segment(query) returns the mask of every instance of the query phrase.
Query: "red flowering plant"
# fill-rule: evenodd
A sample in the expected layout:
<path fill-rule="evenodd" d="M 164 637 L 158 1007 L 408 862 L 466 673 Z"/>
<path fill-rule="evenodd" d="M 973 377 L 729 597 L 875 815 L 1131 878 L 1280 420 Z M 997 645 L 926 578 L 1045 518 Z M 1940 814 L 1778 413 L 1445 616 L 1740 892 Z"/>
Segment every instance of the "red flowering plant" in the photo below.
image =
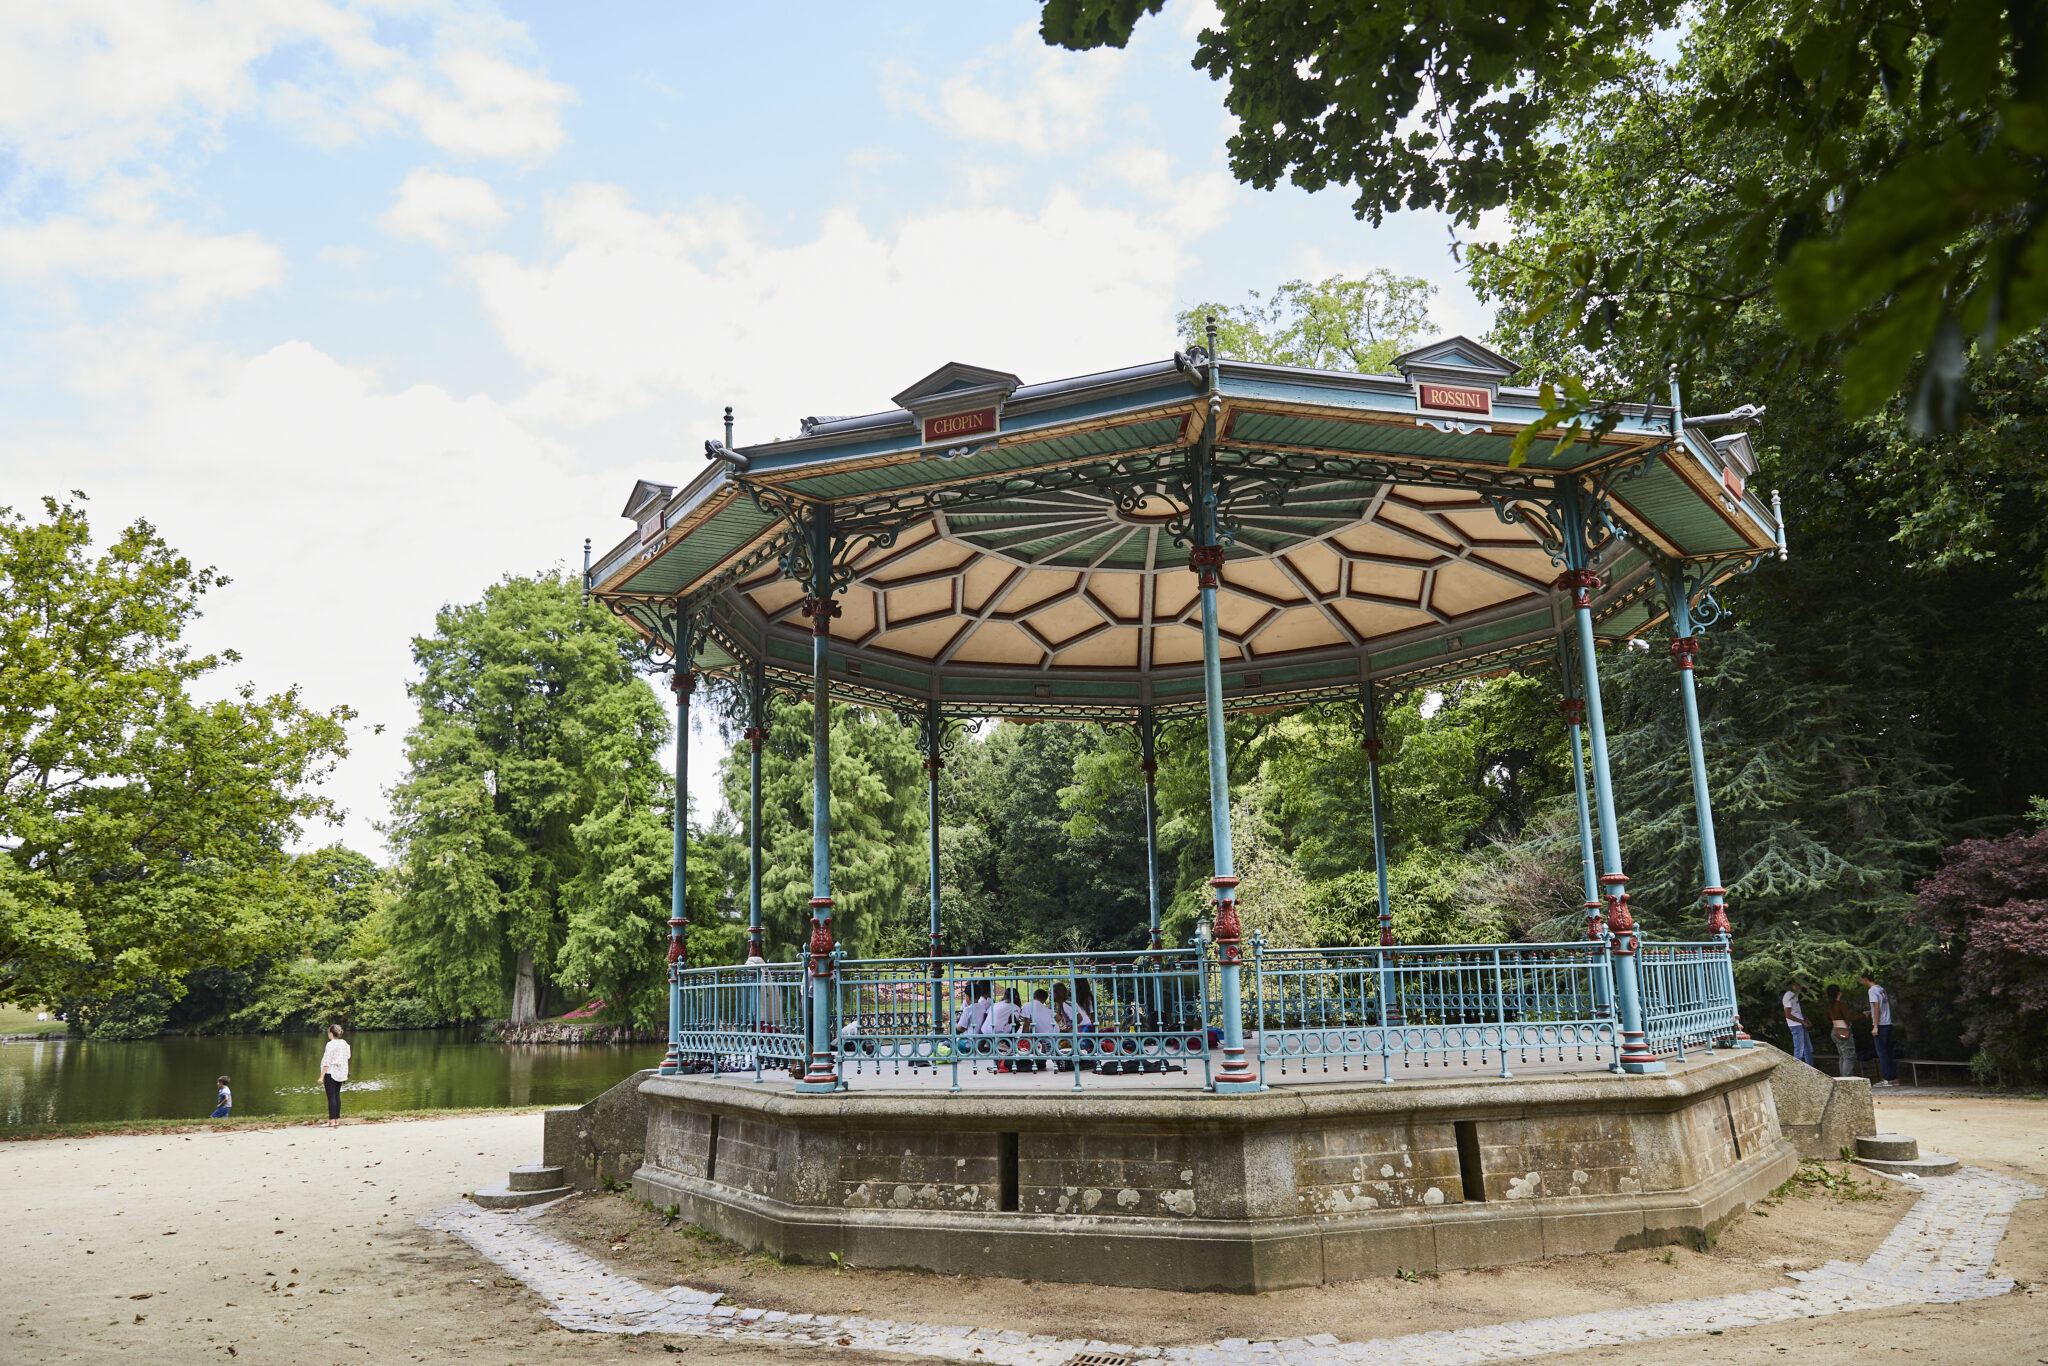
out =
<path fill-rule="evenodd" d="M 1963 1018 L 1965 1039 L 1979 1046 L 1981 1059 L 1999 1068 L 2035 1079 L 2048 1070 L 2048 830 L 2015 832 L 1997 840 L 1967 840 L 1948 849 L 1941 868 L 1918 886 L 1916 920 L 1946 940 L 1959 961 L 1957 1006 Z"/>

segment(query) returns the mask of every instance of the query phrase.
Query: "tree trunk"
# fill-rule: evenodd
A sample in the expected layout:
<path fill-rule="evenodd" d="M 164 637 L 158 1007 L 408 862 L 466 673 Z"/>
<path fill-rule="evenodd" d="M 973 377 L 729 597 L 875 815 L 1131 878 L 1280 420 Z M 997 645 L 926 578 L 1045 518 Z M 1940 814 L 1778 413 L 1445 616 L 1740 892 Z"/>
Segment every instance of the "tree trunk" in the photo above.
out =
<path fill-rule="evenodd" d="M 518 952 L 510 1016 L 511 1024 L 518 1025 L 531 1023 L 538 1017 L 535 973 L 533 957 L 530 951 L 522 950 Z"/>

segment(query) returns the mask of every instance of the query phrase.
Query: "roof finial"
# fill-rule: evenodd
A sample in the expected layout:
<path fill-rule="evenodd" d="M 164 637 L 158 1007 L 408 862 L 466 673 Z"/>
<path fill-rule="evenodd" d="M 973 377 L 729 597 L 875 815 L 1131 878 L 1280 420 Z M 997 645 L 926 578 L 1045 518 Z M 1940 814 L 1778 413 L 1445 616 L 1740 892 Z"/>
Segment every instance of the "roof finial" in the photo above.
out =
<path fill-rule="evenodd" d="M 582 598 L 584 605 L 588 605 L 591 587 L 591 563 L 592 543 L 591 538 L 585 537 L 583 544 L 583 559 Z"/>
<path fill-rule="evenodd" d="M 732 405 L 725 405 L 724 410 L 724 444 L 729 450 L 732 444 L 733 436 L 733 415 L 734 411 Z"/>

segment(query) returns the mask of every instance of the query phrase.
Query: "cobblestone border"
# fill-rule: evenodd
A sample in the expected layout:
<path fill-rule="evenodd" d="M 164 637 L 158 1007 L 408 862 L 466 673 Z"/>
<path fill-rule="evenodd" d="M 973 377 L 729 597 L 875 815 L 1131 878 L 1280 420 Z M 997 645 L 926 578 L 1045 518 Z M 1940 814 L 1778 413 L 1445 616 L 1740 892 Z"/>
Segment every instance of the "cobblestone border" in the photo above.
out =
<path fill-rule="evenodd" d="M 1465 1366 L 1908 1304 L 1951 1303 L 2004 1295 L 2014 1282 L 1989 1275 L 2009 1219 L 2020 1200 L 2042 1198 L 2043 1189 L 1972 1167 L 1953 1176 L 1922 1181 L 1920 1198 L 1872 1255 L 1859 1265 L 1834 1260 L 1815 1270 L 1791 1273 L 1796 1285 L 1707 1298 L 1346 1343 L 1329 1334 L 1275 1341 L 1228 1339 L 1204 1346 L 1164 1348 L 970 1327 L 905 1323 L 855 1316 L 792 1314 L 721 1304 L 722 1295 L 680 1287 L 657 1292 L 608 1268 L 530 1221 L 533 1211 L 488 1210 L 463 1201 L 424 1217 L 420 1225 L 458 1237 L 549 1301 L 548 1318 L 572 1331 L 734 1338 L 769 1345 L 846 1347 L 1007 1366 L 1059 1366 L 1080 1351 L 1119 1353 L 1138 1359 L 1222 1366 L 1330 1366 L 1334 1363 L 1370 1363 L 1374 1366 Z"/>

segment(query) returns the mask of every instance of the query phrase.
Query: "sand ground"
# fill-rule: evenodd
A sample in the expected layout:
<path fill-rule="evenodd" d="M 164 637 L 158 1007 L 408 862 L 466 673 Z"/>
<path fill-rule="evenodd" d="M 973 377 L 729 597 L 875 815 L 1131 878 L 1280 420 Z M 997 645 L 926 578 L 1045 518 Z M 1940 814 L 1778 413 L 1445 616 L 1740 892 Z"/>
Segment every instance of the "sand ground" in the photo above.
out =
<path fill-rule="evenodd" d="M 449 1237 L 419 1230 L 415 1219 L 539 1154 L 540 1115 L 527 1112 L 423 1121 L 0 1144 L 0 1325 L 7 1362 L 305 1363 L 619 1361 L 683 1352 L 707 1361 L 773 1361 L 778 1350 L 714 1342 L 569 1334 L 540 1316 L 540 1301 Z M 1710 1253 L 1676 1249 L 1583 1257 L 1409 1282 L 1384 1280 L 1250 1297 L 1195 1295 L 849 1269 L 784 1267 L 694 1235 L 617 1196 L 585 1196 L 546 1216 L 547 1225 L 652 1285 L 682 1283 L 725 1290 L 749 1304 L 1166 1344 L 1326 1332 L 1351 1340 L 1781 1284 L 1784 1270 L 1866 1255 L 1909 1203 L 1910 1191 L 1862 1176 L 1853 1191 L 1805 1185 L 1733 1224 Z M 1751 1361 L 1792 1355 L 1817 1364 L 1899 1360 L 2032 1366 L 2048 1356 L 2048 1203 L 2036 1200 L 2016 1211 L 1997 1266 L 2026 1287 L 1999 1300 L 1868 1313 L 1585 1353 L 1584 1358 L 1649 1362 Z M 2048 1185 L 2048 1102 L 1918 1094 L 1881 1100 L 1880 1122 L 1985 1167 Z"/>

